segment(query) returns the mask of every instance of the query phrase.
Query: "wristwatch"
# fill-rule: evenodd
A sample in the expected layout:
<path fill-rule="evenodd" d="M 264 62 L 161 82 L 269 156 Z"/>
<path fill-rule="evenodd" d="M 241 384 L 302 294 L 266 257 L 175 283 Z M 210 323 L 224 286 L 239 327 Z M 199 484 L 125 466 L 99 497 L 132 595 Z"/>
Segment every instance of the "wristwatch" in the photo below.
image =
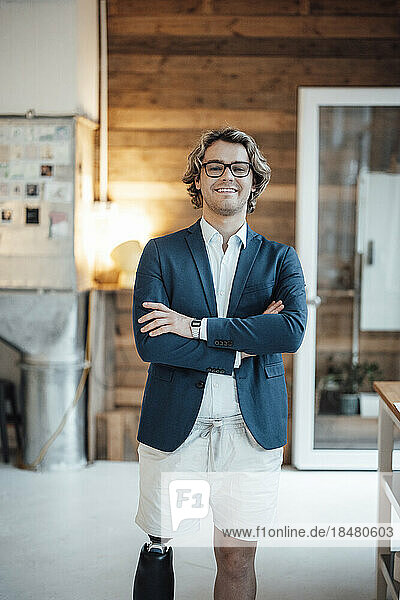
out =
<path fill-rule="evenodd" d="M 200 334 L 201 320 L 193 319 L 191 322 L 190 326 L 191 326 L 192 337 L 196 339 L 200 339 Z"/>

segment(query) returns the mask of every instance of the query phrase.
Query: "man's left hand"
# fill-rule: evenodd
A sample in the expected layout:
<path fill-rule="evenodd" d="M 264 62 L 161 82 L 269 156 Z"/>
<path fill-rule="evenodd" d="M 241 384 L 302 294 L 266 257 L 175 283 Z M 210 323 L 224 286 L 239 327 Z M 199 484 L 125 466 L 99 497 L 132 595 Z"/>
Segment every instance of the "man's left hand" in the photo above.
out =
<path fill-rule="evenodd" d="M 179 313 L 173 310 L 161 303 L 151 302 L 144 302 L 142 307 L 146 308 L 153 309 L 148 313 L 139 318 L 137 322 L 141 323 L 152 320 L 151 322 L 141 327 L 140 331 L 143 333 L 148 332 L 150 336 L 154 337 L 166 333 L 174 333 L 182 337 L 192 338 L 192 334 L 190 324 L 193 318 Z"/>

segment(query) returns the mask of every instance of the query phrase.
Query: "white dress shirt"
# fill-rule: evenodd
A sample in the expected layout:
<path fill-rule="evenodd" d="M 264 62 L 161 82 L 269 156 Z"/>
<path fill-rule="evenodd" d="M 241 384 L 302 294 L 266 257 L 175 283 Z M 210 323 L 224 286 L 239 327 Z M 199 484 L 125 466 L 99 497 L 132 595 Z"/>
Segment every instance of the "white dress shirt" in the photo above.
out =
<path fill-rule="evenodd" d="M 226 317 L 233 281 L 242 244 L 246 248 L 247 236 L 247 222 L 245 221 L 239 230 L 229 238 L 227 248 L 224 254 L 222 247 L 224 237 L 202 217 L 200 221 L 200 225 L 207 252 L 212 274 L 216 299 L 218 317 Z M 241 414 L 238 399 L 235 375 L 208 373 L 205 385 L 201 407 L 198 416 L 217 418 Z M 201 322 L 200 339 L 207 340 L 207 318 L 203 318 Z M 234 368 L 239 367 L 241 362 L 241 353 L 237 351 Z"/>

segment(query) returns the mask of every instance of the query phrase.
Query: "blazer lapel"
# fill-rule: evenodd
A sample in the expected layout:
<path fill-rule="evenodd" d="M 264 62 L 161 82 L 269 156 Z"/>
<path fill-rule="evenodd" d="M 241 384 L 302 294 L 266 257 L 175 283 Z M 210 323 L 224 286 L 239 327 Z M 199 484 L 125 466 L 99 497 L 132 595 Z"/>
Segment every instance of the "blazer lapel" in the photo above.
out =
<path fill-rule="evenodd" d="M 188 233 L 185 237 L 200 277 L 203 289 L 211 316 L 217 316 L 217 307 L 213 279 L 206 249 L 200 226 L 200 218 L 194 224 L 187 229 Z M 230 299 L 227 311 L 227 316 L 233 316 L 241 296 L 248 277 L 260 247 L 261 243 L 261 237 L 250 228 L 247 223 L 247 241 L 246 248 L 242 248 L 239 257 L 231 291 Z"/>
<path fill-rule="evenodd" d="M 200 226 L 200 219 L 187 229 L 188 233 L 185 237 L 200 277 L 204 293 L 210 313 L 210 316 L 217 316 L 217 307 L 212 274 L 205 245 Z"/>
<path fill-rule="evenodd" d="M 233 317 L 254 262 L 258 253 L 261 243 L 261 237 L 251 229 L 247 223 L 247 240 L 246 247 L 241 249 L 233 282 L 227 312 L 227 317 Z"/>

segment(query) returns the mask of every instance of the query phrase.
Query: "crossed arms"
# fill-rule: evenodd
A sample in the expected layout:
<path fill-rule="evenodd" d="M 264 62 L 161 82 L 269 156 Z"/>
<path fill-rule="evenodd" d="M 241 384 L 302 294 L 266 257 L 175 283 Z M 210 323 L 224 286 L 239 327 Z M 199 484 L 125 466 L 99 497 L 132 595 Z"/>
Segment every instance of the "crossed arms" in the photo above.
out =
<path fill-rule="evenodd" d="M 266 310 L 263 314 L 245 318 L 217 317 L 207 318 L 207 340 L 198 340 L 192 339 L 189 325 L 191 318 L 172 311 L 161 273 L 160 260 L 156 240 L 150 240 L 144 249 L 139 264 L 135 282 L 133 308 L 133 329 L 138 352 L 144 362 L 152 362 L 205 371 L 210 367 L 224 370 L 228 374 L 232 373 L 237 350 L 248 354 L 260 354 L 291 352 L 296 352 L 303 340 L 307 318 L 304 280 L 300 263 L 296 253 L 292 247 L 288 247 L 282 262 L 276 286 L 276 297 L 280 298 L 285 307 L 279 314 L 277 310 L 270 311 Z M 143 331 L 143 321 L 157 318 L 161 314 L 155 310 L 148 314 L 149 308 L 156 308 L 152 303 L 161 303 L 167 311 L 174 312 L 177 333 L 162 331 L 163 327 L 149 332 L 149 327 Z M 231 339 L 233 344 L 228 348 L 217 345 L 214 340 Z M 150 306 L 143 306 L 148 301 Z"/>

